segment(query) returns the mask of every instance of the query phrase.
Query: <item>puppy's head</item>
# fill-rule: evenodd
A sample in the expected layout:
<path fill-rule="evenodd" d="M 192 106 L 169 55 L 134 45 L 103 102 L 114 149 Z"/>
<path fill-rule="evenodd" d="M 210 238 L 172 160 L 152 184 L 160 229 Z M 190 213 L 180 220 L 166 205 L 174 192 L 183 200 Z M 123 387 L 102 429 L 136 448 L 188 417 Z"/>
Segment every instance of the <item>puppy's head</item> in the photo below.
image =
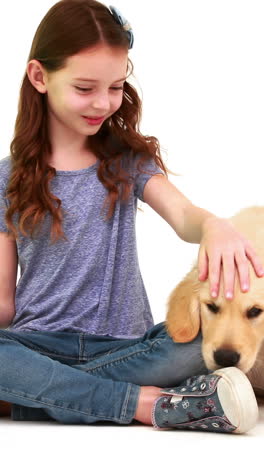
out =
<path fill-rule="evenodd" d="M 257 278 L 250 264 L 249 272 L 250 276 L 250 290 L 244 294 L 241 290 L 237 275 L 235 279 L 233 300 L 225 299 L 223 283 L 221 278 L 218 298 L 211 298 L 208 280 L 200 283 L 198 276 L 197 265 L 193 268 L 174 290 L 169 298 L 166 322 L 167 331 L 175 342 L 188 342 L 193 340 L 201 329 L 203 338 L 202 345 L 202 352 L 205 363 L 208 369 L 213 370 L 224 367 L 236 366 L 246 373 L 251 369 L 254 364 L 264 337 L 264 278 Z"/>

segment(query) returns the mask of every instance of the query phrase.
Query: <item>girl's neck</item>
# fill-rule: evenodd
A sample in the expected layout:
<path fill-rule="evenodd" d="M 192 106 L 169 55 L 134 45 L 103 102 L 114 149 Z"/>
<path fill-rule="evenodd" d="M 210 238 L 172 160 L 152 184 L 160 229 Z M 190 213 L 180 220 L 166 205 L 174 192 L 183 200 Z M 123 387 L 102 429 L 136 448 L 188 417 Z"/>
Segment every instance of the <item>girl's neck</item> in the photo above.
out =
<path fill-rule="evenodd" d="M 97 162 L 97 158 L 94 153 L 87 151 L 85 152 L 87 153 L 70 155 L 62 154 L 51 155 L 48 159 L 48 164 L 53 167 L 57 170 L 78 170 L 86 168 L 96 163 Z"/>

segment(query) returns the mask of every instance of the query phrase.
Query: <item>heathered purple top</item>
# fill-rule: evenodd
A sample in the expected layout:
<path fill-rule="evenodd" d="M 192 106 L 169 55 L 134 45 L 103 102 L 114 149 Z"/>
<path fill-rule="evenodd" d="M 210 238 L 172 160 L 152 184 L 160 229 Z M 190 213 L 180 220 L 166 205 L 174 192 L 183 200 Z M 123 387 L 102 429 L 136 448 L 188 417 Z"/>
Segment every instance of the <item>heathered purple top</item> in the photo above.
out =
<path fill-rule="evenodd" d="M 135 164 L 131 165 L 129 171 L 134 181 L 134 189 L 131 193 L 128 203 L 118 201 L 112 218 L 106 222 L 101 210 L 107 191 L 97 176 L 98 162 L 86 169 L 66 171 L 57 169 L 56 176 L 50 181 L 50 191 L 62 201 L 62 208 L 67 211 L 63 219 L 63 230 L 69 241 L 60 240 L 51 245 L 50 240 L 51 215 L 47 212 L 40 232 L 33 238 L 22 236 L 21 232 L 16 242 L 21 275 L 16 288 L 15 300 L 16 314 L 8 329 L 18 330 L 67 331 L 126 338 L 134 338 L 140 336 L 153 325 L 153 318 L 139 266 L 136 241 L 136 231 L 135 226 L 138 198 L 143 201 L 143 189 L 150 177 L 156 173 L 164 173 L 152 162 L 145 164 L 144 168 L 153 174 L 140 173 L 136 170 Z M 11 158 L 9 156 L 0 160 L 0 231 L 8 232 L 4 219 L 4 213 L 9 202 L 5 197 L 5 189 L 9 177 Z M 14 216 L 15 223 L 18 218 Z"/>

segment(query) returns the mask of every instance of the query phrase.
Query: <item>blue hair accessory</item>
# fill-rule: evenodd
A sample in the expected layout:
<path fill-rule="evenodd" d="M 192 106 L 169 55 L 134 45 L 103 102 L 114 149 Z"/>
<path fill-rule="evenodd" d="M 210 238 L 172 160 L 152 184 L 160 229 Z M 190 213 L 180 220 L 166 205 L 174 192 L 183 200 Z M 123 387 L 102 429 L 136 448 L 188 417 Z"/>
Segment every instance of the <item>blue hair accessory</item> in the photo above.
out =
<path fill-rule="evenodd" d="M 120 12 L 117 8 L 113 6 L 109 6 L 109 9 L 110 11 L 117 23 L 121 25 L 127 34 L 129 41 L 129 49 L 132 49 L 134 42 L 134 36 L 132 28 L 130 24 L 126 19 Z"/>

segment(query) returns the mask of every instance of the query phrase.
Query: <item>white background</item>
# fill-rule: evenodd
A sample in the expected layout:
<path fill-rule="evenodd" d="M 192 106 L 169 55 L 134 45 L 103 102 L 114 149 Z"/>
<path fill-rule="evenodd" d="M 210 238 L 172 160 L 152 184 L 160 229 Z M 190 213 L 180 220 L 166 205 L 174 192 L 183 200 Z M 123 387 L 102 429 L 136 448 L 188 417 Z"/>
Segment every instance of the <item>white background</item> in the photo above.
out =
<path fill-rule="evenodd" d="M 170 176 L 170 180 L 195 204 L 221 217 L 229 217 L 245 206 L 264 204 L 263 181 L 264 66 L 263 57 L 264 31 L 264 1 L 224 0 L 165 0 L 161 1 L 113 0 L 114 4 L 132 24 L 135 36 L 135 43 L 130 55 L 135 67 L 135 76 L 143 101 L 142 133 L 158 137 L 162 146 L 164 159 L 169 168 L 182 176 Z M 137 228 L 140 265 L 156 323 L 165 319 L 167 297 L 172 289 L 189 270 L 198 253 L 198 245 L 183 242 L 167 223 L 145 204 L 141 204 L 144 212 L 138 212 Z M 18 95 L 34 33 L 42 18 L 55 2 L 46 0 L 36 2 L 15 0 L 11 3 L 6 2 L 0 16 L 1 62 L 0 85 L 0 157 L 8 156 L 17 110 Z M 170 444 L 175 443 L 170 458 L 166 458 L 168 447 L 168 433 L 159 434 L 159 451 L 154 442 L 158 433 L 148 432 L 151 441 L 147 449 L 151 465 L 160 457 L 160 462 L 179 464 L 177 457 L 177 435 L 170 433 Z M 194 449 L 194 463 L 199 465 L 199 457 L 208 448 L 198 449 L 194 440 L 201 442 L 205 436 L 197 438 L 193 434 L 190 440 Z M 123 463 L 135 466 L 129 454 L 137 449 L 129 445 L 122 457 Z M 243 453 L 243 442 L 239 445 L 240 457 L 240 467 L 253 450 Z M 104 431 L 104 440 L 100 439 L 100 428 L 97 432 L 99 447 L 109 441 L 109 432 Z M 214 441 L 223 444 L 219 437 L 212 434 L 205 437 L 211 447 Z M 65 428 L 56 425 L 56 436 L 63 438 Z M 124 449 L 125 441 L 116 440 L 115 452 L 117 457 L 120 450 L 119 441 Z M 144 447 L 144 432 L 136 443 Z M 231 435 L 232 441 L 236 447 L 238 439 Z M 138 454 L 138 463 L 143 460 Z M 230 446 L 231 439 L 225 438 Z M 224 455 L 223 463 L 228 462 Z"/>

